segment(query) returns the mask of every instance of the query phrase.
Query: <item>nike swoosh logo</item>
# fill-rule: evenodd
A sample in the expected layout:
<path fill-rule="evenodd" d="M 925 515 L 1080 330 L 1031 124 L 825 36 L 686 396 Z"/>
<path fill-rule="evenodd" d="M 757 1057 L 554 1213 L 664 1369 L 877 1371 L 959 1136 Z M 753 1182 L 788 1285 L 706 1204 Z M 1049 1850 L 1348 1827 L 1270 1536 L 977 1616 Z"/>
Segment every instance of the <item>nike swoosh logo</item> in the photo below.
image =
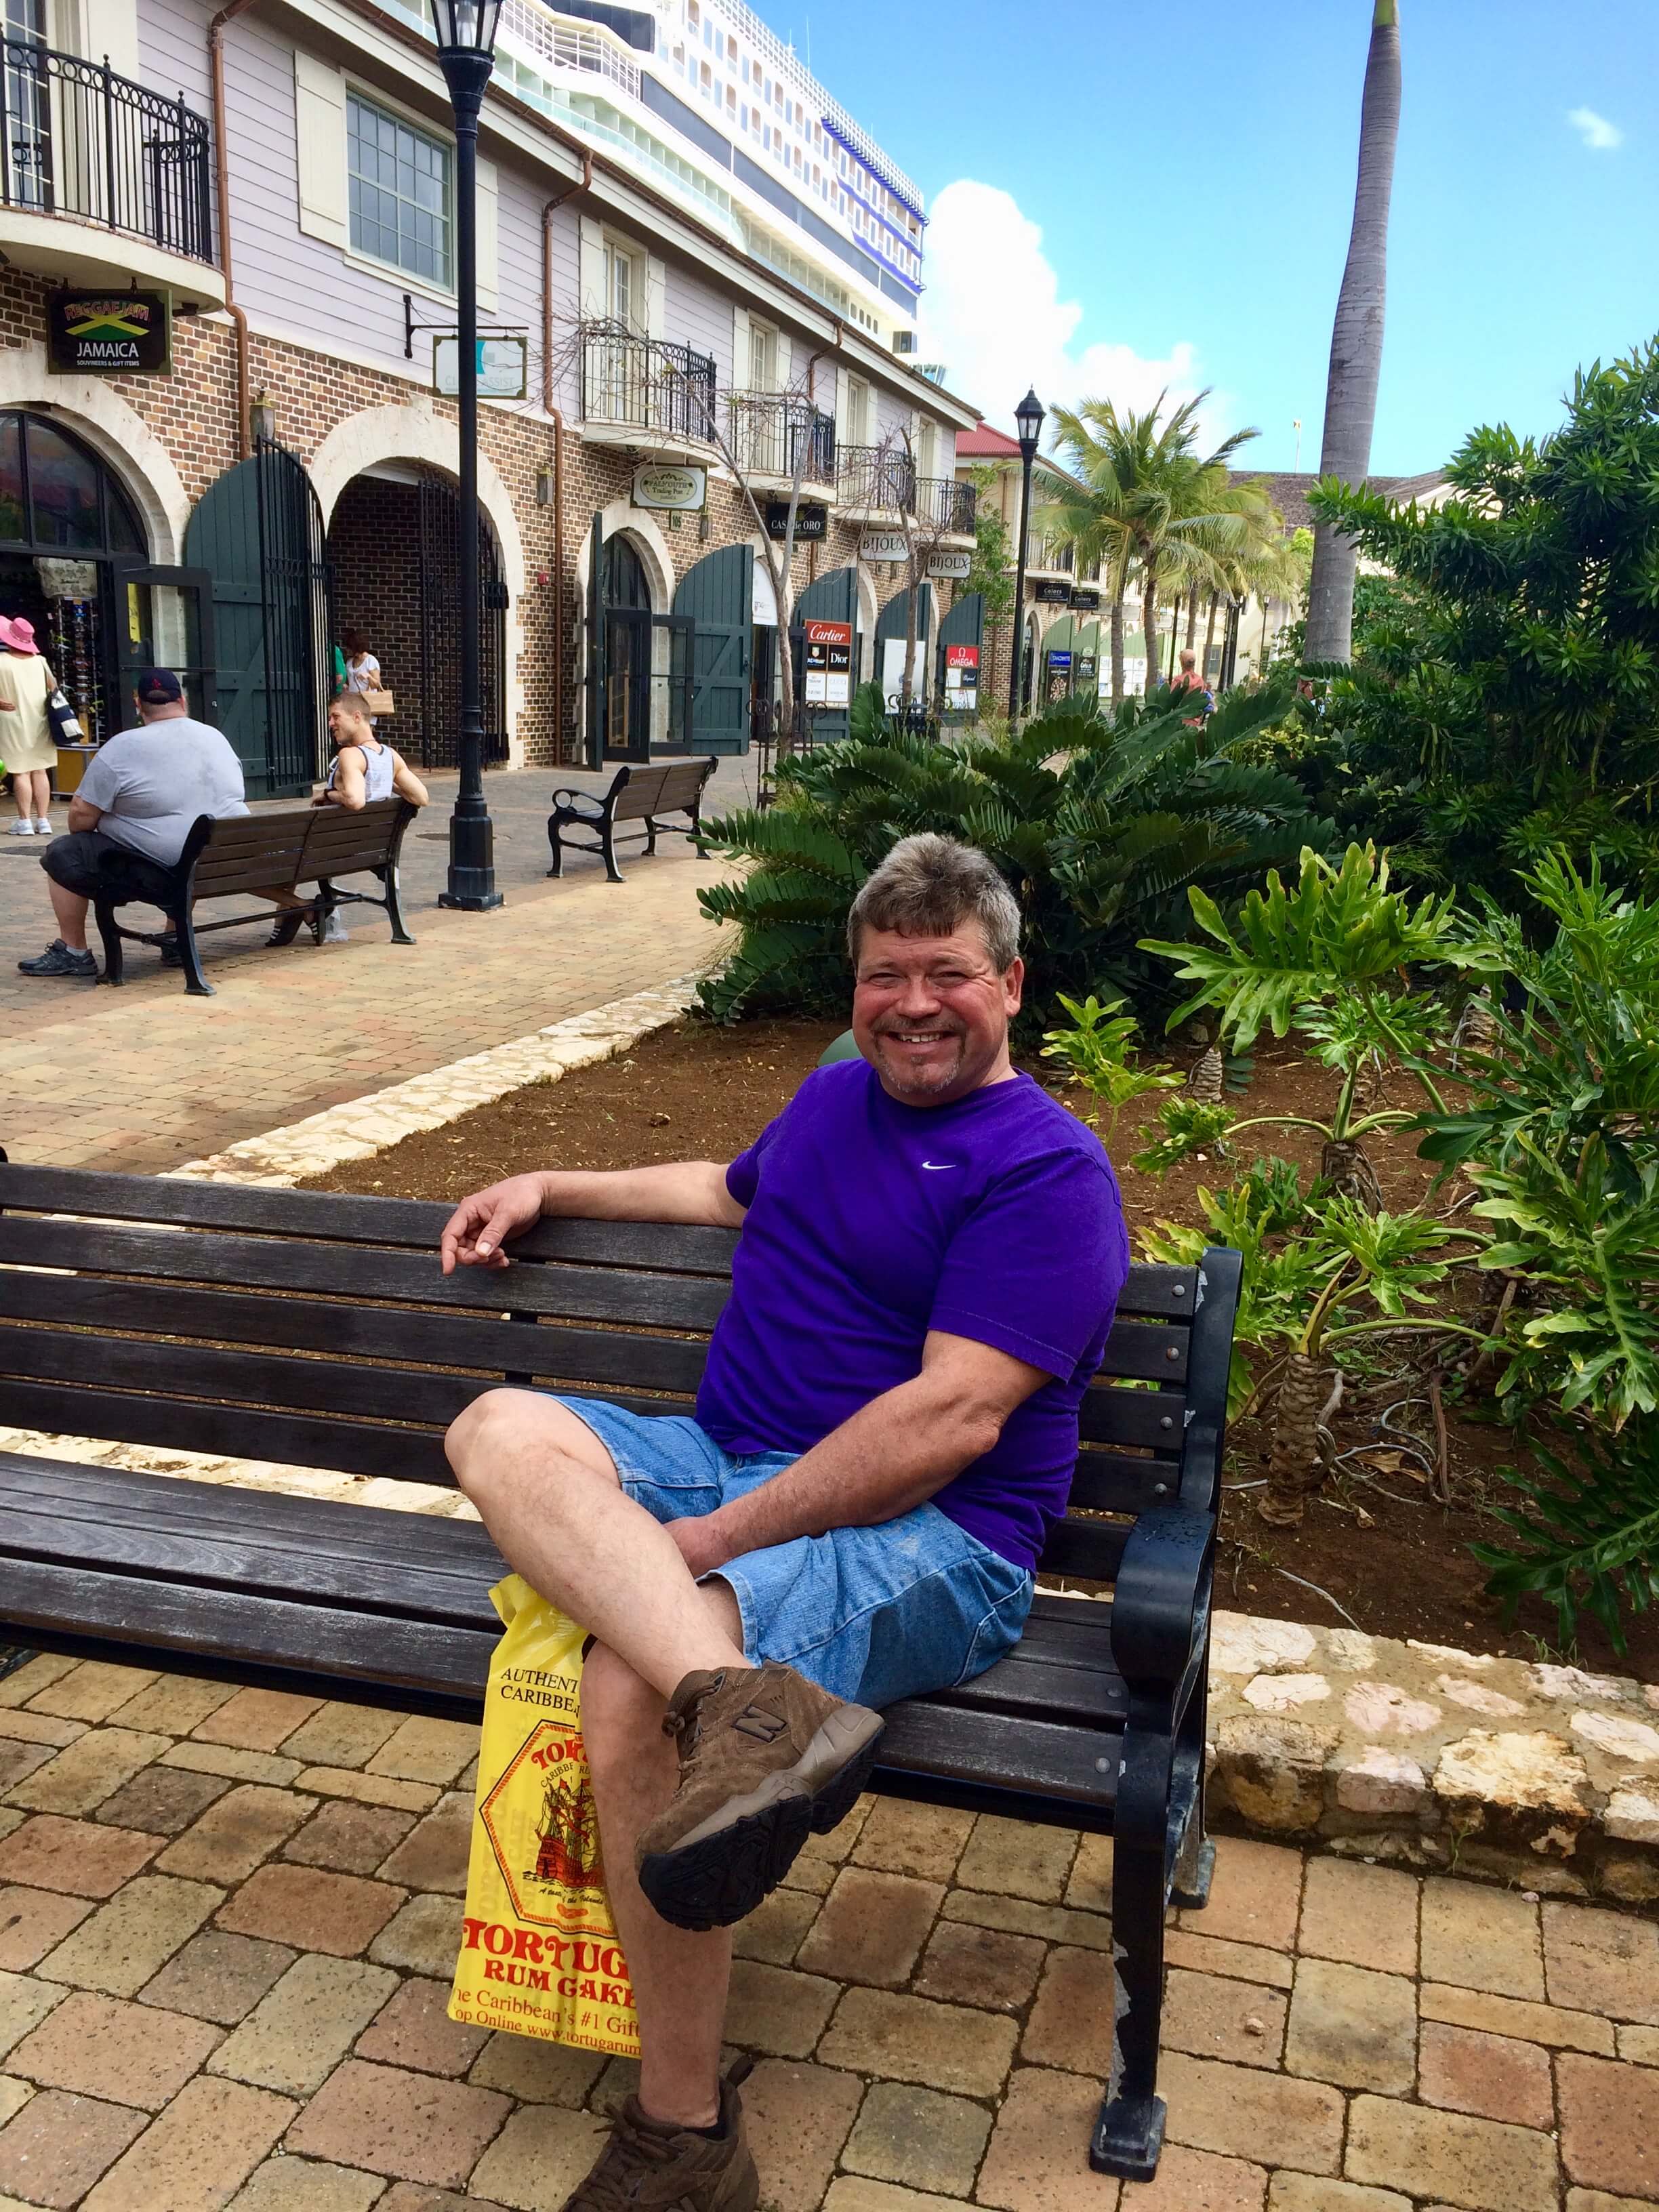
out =
<path fill-rule="evenodd" d="M 949 1163 L 934 1163 L 924 1161 L 921 1164 L 925 1170 L 934 1171 L 943 1171 L 955 1169 L 959 1164 Z"/>

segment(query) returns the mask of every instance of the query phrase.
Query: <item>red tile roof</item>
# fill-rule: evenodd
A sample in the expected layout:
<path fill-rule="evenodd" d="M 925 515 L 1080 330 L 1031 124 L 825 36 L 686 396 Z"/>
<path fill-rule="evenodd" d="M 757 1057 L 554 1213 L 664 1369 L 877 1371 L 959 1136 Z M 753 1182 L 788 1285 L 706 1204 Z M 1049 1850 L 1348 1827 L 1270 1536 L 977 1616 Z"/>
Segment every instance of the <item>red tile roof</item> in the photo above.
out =
<path fill-rule="evenodd" d="M 982 422 L 974 430 L 957 434 L 956 449 L 958 458 L 969 459 L 1018 459 L 1020 449 L 1016 441 Z"/>

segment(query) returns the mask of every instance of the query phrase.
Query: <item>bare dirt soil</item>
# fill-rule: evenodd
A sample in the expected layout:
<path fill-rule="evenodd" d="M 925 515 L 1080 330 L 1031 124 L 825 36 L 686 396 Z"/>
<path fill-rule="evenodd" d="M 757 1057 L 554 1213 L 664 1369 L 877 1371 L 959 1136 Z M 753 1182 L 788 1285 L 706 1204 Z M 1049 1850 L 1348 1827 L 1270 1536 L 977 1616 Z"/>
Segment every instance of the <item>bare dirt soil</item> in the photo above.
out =
<path fill-rule="evenodd" d="M 1256 1419 L 1235 1425 L 1229 1444 L 1218 1599 L 1241 1610 L 1533 1657 L 1555 1647 L 1553 1608 L 1529 1601 L 1507 1629 L 1468 1545 L 1504 1539 L 1491 1504 L 1513 1498 L 1496 1469 L 1532 1461 L 1510 1432 L 1447 1403 L 1449 1506 L 1441 1504 L 1418 1460 L 1395 1449 L 1376 1417 L 1400 1392 L 1383 1390 L 1347 1407 L 1335 1427 L 1339 1450 L 1353 1452 L 1296 1531 L 1268 1528 L 1255 1514 L 1252 1485 L 1265 1474 L 1267 1426 Z M 771 1021 L 720 1030 L 694 1021 L 647 1039 L 629 1055 L 517 1091 L 441 1129 L 410 1137 L 368 1161 L 347 1164 L 304 1187 L 450 1200 L 512 1173 L 538 1167 L 606 1169 L 687 1158 L 730 1159 L 784 1106 L 842 1025 L 830 1021 Z M 1198 1186 L 1223 1184 L 1259 1153 L 1292 1160 L 1311 1181 L 1321 1142 L 1314 1131 L 1264 1128 L 1236 1140 L 1231 1160 L 1186 1164 L 1158 1179 L 1127 1166 L 1158 1103 L 1155 1095 L 1126 1109 L 1110 1140 L 1132 1233 L 1160 1219 L 1199 1225 Z M 1323 1114 L 1334 1103 L 1336 1079 L 1293 1050 L 1267 1040 L 1258 1045 L 1249 1089 L 1230 1100 L 1240 1119 L 1279 1113 Z M 1384 1135 L 1367 1141 L 1386 1204 L 1395 1210 L 1421 1202 L 1433 1171 L 1416 1158 L 1414 1137 Z M 1659 1680 L 1659 1619 L 1628 1622 L 1630 1650 L 1620 1661 L 1595 1623 L 1582 1620 L 1576 1656 L 1585 1663 Z M 1038 1058 L 1024 1064 L 1068 1105 L 1086 1103 L 1084 1093 L 1061 1089 L 1056 1070 Z M 1420 1403 L 1393 1416 L 1425 1438 L 1433 1437 L 1427 1407 Z M 1403 1084 L 1396 1103 L 1416 1104 Z"/>

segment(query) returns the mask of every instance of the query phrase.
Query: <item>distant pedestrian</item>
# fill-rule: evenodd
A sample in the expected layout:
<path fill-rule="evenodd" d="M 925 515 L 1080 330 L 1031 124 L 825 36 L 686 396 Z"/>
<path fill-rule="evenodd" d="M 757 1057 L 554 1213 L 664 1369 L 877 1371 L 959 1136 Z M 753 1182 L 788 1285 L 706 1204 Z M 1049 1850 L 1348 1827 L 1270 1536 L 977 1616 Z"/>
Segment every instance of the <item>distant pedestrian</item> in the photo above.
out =
<path fill-rule="evenodd" d="M 357 811 L 371 802 L 398 794 L 419 808 L 428 803 L 428 789 L 393 749 L 378 741 L 362 694 L 347 692 L 331 703 L 327 719 L 337 753 L 325 785 L 312 803 Z M 305 915 L 306 906 L 291 893 L 279 902 L 285 910 L 279 915 L 267 943 L 274 948 L 292 943 Z M 337 913 L 330 915 L 324 942 L 343 942 L 349 934 Z"/>
<path fill-rule="evenodd" d="M 1180 669 L 1168 688 L 1176 697 L 1196 692 L 1202 714 L 1197 718 L 1187 718 L 1201 725 L 1202 718 L 1213 710 L 1213 698 L 1202 678 L 1196 672 L 1196 653 L 1192 648 L 1183 648 L 1180 654 Z"/>
<path fill-rule="evenodd" d="M 131 876 L 152 878 L 143 895 L 149 903 L 155 872 L 175 869 L 192 824 L 204 814 L 219 817 L 247 814 L 241 763 L 222 731 L 191 718 L 178 676 L 160 667 L 140 674 L 133 694 L 143 727 L 120 732 L 102 744 L 69 804 L 68 830 L 41 859 L 60 934 L 41 956 L 18 963 L 21 972 L 33 976 L 97 979 L 97 963 L 86 945 L 86 916 L 111 861 L 120 861 Z M 163 943 L 163 962 L 177 966 L 181 957 L 169 931 Z"/>
<path fill-rule="evenodd" d="M 343 695 L 368 693 L 382 689 L 381 664 L 370 650 L 365 635 L 355 627 L 343 631 L 344 665 Z"/>
<path fill-rule="evenodd" d="M 10 775 L 17 817 L 8 832 L 14 836 L 52 836 L 52 828 L 49 817 L 50 772 L 57 764 L 56 737 L 46 712 L 46 702 L 57 687 L 53 673 L 40 654 L 32 623 L 21 617 L 0 621 L 0 759 Z"/>

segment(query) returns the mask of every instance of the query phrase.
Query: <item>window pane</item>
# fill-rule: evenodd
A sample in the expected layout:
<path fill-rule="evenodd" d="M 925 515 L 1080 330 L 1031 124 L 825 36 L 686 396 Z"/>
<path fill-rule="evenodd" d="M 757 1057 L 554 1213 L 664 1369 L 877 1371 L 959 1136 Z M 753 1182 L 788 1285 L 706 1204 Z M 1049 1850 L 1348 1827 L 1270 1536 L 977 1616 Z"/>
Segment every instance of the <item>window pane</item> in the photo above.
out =
<path fill-rule="evenodd" d="M 451 280 L 451 155 L 448 148 L 354 96 L 348 96 L 348 118 L 349 236 L 354 248 L 447 287 Z"/>
<path fill-rule="evenodd" d="M 21 422 L 16 416 L 0 416 L 0 539 L 15 542 L 24 541 L 27 536 L 23 511 L 21 450 Z"/>
<path fill-rule="evenodd" d="M 98 472 L 92 458 L 41 421 L 28 420 L 30 480 L 33 507 L 34 538 L 38 544 L 79 550 L 96 550 L 101 548 Z"/>

